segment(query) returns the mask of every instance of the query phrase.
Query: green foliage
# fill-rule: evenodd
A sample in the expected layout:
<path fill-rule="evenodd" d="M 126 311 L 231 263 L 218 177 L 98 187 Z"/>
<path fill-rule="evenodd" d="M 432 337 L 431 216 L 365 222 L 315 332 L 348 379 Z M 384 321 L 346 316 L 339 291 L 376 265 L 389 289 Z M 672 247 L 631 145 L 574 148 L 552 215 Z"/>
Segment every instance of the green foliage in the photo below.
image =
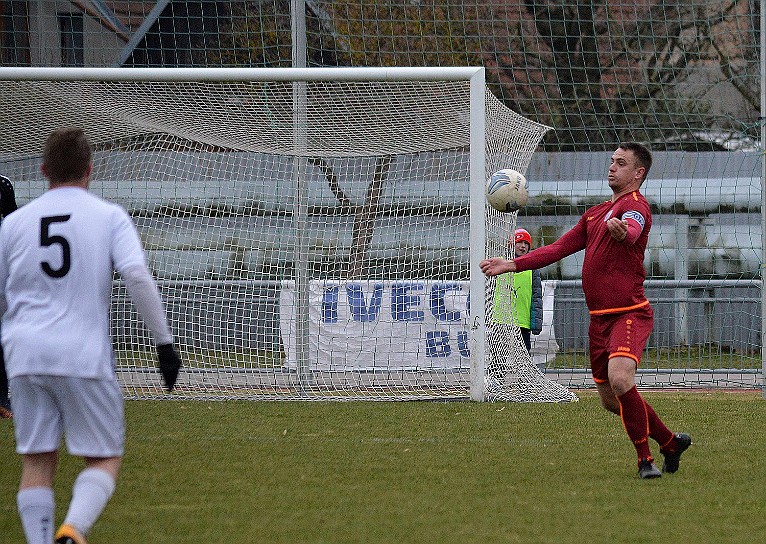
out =
<path fill-rule="evenodd" d="M 138 543 L 238 542 L 269 543 L 422 542 L 458 543 L 665 543 L 669 539 L 700 544 L 753 542 L 766 531 L 763 513 L 766 445 L 766 404 L 757 392 L 646 394 L 647 399 L 672 428 L 692 433 L 695 443 L 683 459 L 679 473 L 651 481 L 637 480 L 633 449 L 617 417 L 602 410 L 594 393 L 585 392 L 580 402 L 562 405 L 459 403 L 352 403 L 128 402 L 127 456 L 115 496 L 88 539 L 93 544 L 109 542 Z M 20 464 L 12 451 L 12 423 L 0 420 L 0 543 L 23 541 L 14 505 Z M 81 466 L 78 461 L 63 455 L 56 486 L 58 523 L 63 518 L 73 479 Z"/>

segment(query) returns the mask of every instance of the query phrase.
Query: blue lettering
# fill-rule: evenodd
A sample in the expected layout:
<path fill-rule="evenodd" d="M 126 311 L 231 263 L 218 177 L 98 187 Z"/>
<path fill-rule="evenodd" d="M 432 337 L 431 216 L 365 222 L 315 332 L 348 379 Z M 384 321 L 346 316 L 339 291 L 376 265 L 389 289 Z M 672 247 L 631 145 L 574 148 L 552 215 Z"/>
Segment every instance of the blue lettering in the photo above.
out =
<path fill-rule="evenodd" d="M 460 285 L 455 283 L 437 283 L 432 286 L 430 296 L 430 309 L 433 316 L 439 321 L 460 321 L 462 314 L 458 311 L 447 311 L 446 306 L 445 296 L 448 291 L 461 291 Z"/>
<path fill-rule="evenodd" d="M 329 323 L 338 323 L 338 293 L 339 289 L 338 286 L 333 286 L 324 289 L 322 297 L 321 318 L 322 322 Z"/>
<path fill-rule="evenodd" d="M 409 291 L 414 290 L 422 291 L 425 287 L 420 283 L 397 283 L 391 285 L 391 311 L 393 321 L 424 321 L 424 312 L 421 310 L 411 310 L 410 307 L 417 306 L 421 304 L 421 295 L 409 294 Z"/>
<path fill-rule="evenodd" d="M 449 333 L 445 331 L 430 331 L 426 333 L 426 356 L 430 358 L 441 358 L 450 356 L 452 350 L 449 341 Z"/>
<path fill-rule="evenodd" d="M 356 284 L 347 284 L 347 293 L 348 301 L 352 316 L 354 321 L 363 322 L 371 322 L 376 320 L 382 304 L 383 288 L 383 284 L 375 284 L 373 288 L 373 292 L 370 299 L 369 306 L 365 303 L 364 293 L 362 285 Z"/>

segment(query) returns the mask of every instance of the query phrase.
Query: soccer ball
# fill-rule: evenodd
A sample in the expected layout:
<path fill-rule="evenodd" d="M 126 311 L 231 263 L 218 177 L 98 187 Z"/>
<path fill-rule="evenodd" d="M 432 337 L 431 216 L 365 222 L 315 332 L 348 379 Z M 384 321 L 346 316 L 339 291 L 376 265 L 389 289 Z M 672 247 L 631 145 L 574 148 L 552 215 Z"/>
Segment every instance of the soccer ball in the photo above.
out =
<path fill-rule="evenodd" d="M 511 169 L 503 169 L 492 174 L 487 183 L 486 190 L 486 197 L 488 202 L 495 210 L 508 213 L 516 211 L 525 206 L 528 200 L 528 191 L 526 178 L 520 173 Z"/>

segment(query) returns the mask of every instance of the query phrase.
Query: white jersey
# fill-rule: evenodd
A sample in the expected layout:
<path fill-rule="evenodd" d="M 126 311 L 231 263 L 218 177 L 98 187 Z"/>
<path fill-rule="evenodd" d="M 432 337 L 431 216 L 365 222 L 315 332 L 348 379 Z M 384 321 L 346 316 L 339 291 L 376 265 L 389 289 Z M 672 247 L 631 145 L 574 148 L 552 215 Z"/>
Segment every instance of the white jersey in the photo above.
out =
<path fill-rule="evenodd" d="M 123 208 L 93 195 L 81 188 L 67 186 L 50 190 L 7 217 L 0 225 L 0 293 L 5 293 L 7 310 L 2 319 L 2 340 L 9 377 L 33 374 L 109 379 L 114 376 L 112 344 L 110 334 L 109 309 L 114 269 L 120 272 L 134 266 L 146 266 L 145 256 L 134 224 Z"/>

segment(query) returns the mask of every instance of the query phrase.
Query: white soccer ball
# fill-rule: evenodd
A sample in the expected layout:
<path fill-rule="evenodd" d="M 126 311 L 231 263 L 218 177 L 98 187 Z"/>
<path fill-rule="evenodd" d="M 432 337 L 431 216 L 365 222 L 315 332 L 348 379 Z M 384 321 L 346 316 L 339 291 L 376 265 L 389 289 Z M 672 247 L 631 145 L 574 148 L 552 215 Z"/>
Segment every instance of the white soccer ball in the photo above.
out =
<path fill-rule="evenodd" d="M 492 174 L 487 183 L 486 190 L 486 197 L 488 202 L 495 210 L 508 213 L 513 212 L 518 210 L 526 205 L 529 197 L 526 178 L 520 173 L 511 169 L 503 169 Z"/>

